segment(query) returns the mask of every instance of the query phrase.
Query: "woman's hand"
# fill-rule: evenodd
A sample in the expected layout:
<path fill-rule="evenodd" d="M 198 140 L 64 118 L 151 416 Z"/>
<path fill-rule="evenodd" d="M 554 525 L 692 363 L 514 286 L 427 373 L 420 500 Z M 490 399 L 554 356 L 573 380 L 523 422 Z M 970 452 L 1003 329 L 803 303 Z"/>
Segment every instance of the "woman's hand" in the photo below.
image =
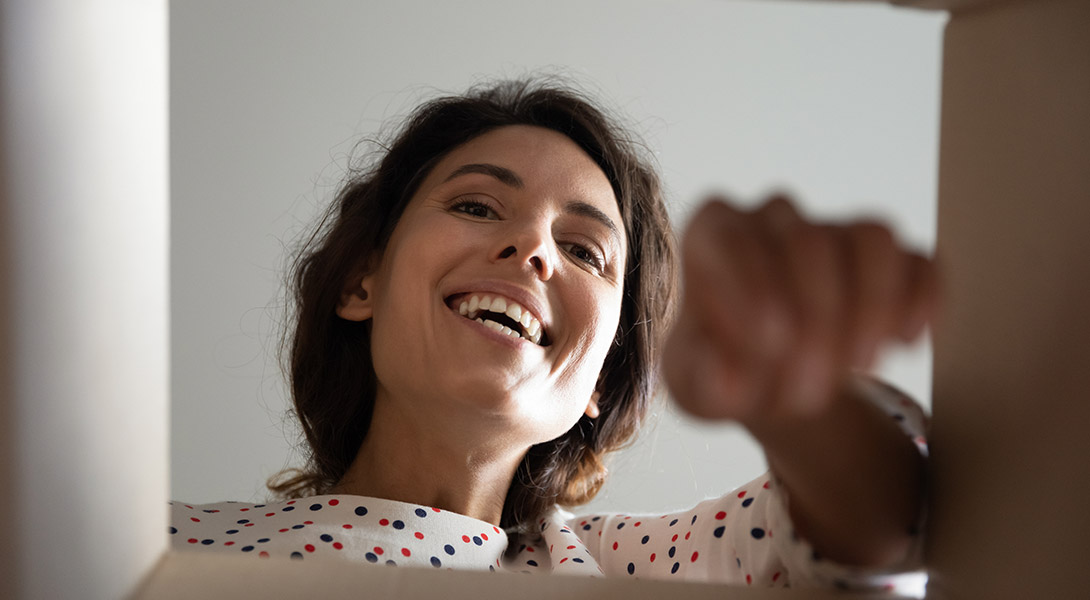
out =
<path fill-rule="evenodd" d="M 684 293 L 679 318 L 665 349 L 664 373 L 675 400 L 688 412 L 703 418 L 736 420 L 746 424 L 768 425 L 786 417 L 811 417 L 827 411 L 844 388 L 852 370 L 870 367 L 879 346 L 890 340 L 910 341 L 919 336 L 931 318 L 936 304 L 936 278 L 932 261 L 897 244 L 888 228 L 872 222 L 818 224 L 802 219 L 789 201 L 777 196 L 753 212 L 740 211 L 720 201 L 710 201 L 696 213 L 682 240 Z"/>

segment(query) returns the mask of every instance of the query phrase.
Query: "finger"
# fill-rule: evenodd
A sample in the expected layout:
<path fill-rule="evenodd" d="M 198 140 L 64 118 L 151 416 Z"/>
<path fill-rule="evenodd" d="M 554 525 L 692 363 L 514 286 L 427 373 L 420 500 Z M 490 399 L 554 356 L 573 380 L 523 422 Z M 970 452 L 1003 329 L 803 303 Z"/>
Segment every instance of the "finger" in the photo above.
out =
<path fill-rule="evenodd" d="M 698 417 L 712 419 L 737 419 L 754 411 L 753 395 L 748 391 L 744 371 L 738 368 L 735 363 L 725 356 L 708 340 L 700 329 L 687 321 L 679 321 L 668 341 L 663 363 L 663 371 L 673 398 L 680 407 L 690 414 Z"/>
<path fill-rule="evenodd" d="M 782 285 L 774 278 L 775 268 L 767 242 L 753 216 L 739 212 L 721 202 L 712 202 L 699 211 L 689 228 L 683 241 L 685 288 L 684 310 L 689 311 L 708 329 L 713 340 L 741 356 L 759 360 L 780 354 L 787 345 L 788 315 L 783 303 Z"/>
<path fill-rule="evenodd" d="M 783 366 L 782 400 L 786 408 L 805 413 L 818 411 L 830 397 L 842 363 L 843 317 L 843 306 L 845 302 L 845 274 L 835 240 L 837 236 L 834 228 L 803 224 L 796 227 L 784 245 L 791 278 L 792 292 L 796 307 L 796 342 L 794 350 Z"/>
<path fill-rule="evenodd" d="M 930 260 L 918 254 L 910 254 L 908 258 L 908 284 L 905 296 L 904 316 L 899 329 L 899 338 L 906 342 L 912 342 L 922 333 L 924 329 L 933 319 L 938 307 L 939 289 L 938 278 L 935 264 Z"/>
<path fill-rule="evenodd" d="M 850 354 L 852 364 L 862 369 L 870 366 L 881 342 L 888 336 L 895 335 L 900 323 L 898 316 L 903 305 L 904 284 L 907 265 L 906 258 L 895 245 L 892 234 L 886 227 L 871 223 L 858 223 L 848 227 L 846 233 L 852 271 L 849 275 L 849 288 L 852 294 L 851 311 L 854 316 L 850 330 L 851 341 Z"/>

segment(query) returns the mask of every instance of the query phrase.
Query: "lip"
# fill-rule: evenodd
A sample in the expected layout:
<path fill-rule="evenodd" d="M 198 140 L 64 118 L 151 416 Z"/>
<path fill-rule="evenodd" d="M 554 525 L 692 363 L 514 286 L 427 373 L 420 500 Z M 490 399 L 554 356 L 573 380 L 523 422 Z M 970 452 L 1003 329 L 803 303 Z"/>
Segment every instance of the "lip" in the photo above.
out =
<path fill-rule="evenodd" d="M 554 339 L 551 315 L 545 312 L 544 304 L 532 293 L 514 284 L 500 280 L 480 280 L 460 285 L 456 289 L 443 293 L 443 302 L 455 315 L 467 321 L 473 322 L 457 313 L 457 307 L 452 305 L 451 299 L 460 295 L 475 293 L 492 293 L 501 295 L 517 302 L 525 309 L 529 310 L 541 325 L 546 339 Z M 486 327 L 483 328 L 492 333 L 496 333 Z M 534 346 L 538 345 L 530 343 Z"/>

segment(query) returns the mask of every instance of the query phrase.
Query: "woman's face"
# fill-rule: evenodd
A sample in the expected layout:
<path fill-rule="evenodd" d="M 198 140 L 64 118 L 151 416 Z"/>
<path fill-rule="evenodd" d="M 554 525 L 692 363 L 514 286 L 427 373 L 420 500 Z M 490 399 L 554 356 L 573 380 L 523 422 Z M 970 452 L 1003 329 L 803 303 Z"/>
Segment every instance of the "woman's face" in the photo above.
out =
<path fill-rule="evenodd" d="M 519 443 L 532 444 L 553 439 L 568 430 L 588 408 L 605 358 L 619 324 L 626 256 L 625 233 L 612 186 L 594 161 L 566 136 L 551 130 L 529 126 L 510 126 L 491 131 L 453 150 L 436 165 L 407 205 L 376 271 L 362 279 L 369 296 L 363 314 L 341 309 L 342 317 L 372 318 L 372 355 L 379 382 L 379 401 L 405 399 L 404 410 L 425 411 L 428 418 L 451 419 L 467 416 L 499 419 Z"/>

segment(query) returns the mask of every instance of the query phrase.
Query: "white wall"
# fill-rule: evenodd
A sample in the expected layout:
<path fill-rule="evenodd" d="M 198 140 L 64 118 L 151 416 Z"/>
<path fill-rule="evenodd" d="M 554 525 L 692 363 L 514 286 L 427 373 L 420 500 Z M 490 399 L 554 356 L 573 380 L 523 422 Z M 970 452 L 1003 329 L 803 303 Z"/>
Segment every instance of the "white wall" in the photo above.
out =
<path fill-rule="evenodd" d="M 315 1 L 271 8 L 257 0 L 189 0 L 171 5 L 172 331 L 172 497 L 196 502 L 263 498 L 265 478 L 300 457 L 290 451 L 297 434 L 286 413 L 285 388 L 275 358 L 283 309 L 280 288 L 286 251 L 334 192 L 356 142 L 437 91 L 458 91 L 481 79 L 499 75 L 516 76 L 542 68 L 572 74 L 624 112 L 657 152 L 679 225 L 704 192 L 723 189 L 749 204 L 773 187 L 788 187 L 811 213 L 831 217 L 864 213 L 890 218 L 910 241 L 928 250 L 934 246 L 941 30 L 945 15 L 868 5 L 697 0 L 556 1 L 534 5 L 486 0 L 471 3 Z M 613 479 L 591 510 L 643 511 L 685 505 L 740 484 L 764 469 L 759 451 L 732 426 L 698 426 L 663 408 L 658 425 L 647 429 L 636 446 L 615 461 Z M 925 402 L 930 398 L 930 353 L 923 346 L 889 355 L 881 372 Z"/>

